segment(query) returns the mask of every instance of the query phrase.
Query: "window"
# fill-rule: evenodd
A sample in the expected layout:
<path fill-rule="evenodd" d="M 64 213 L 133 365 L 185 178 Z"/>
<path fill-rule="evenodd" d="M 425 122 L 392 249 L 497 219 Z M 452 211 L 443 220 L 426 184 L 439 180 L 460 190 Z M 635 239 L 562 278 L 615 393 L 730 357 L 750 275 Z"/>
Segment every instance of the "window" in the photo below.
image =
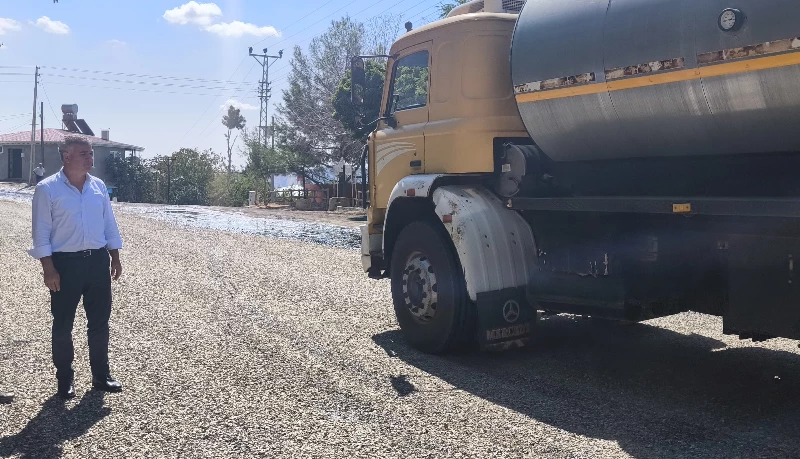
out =
<path fill-rule="evenodd" d="M 395 65 L 394 78 L 392 85 L 393 91 L 393 103 L 390 108 L 390 112 L 424 107 L 427 105 L 428 93 L 428 51 L 421 51 L 401 58 Z"/>

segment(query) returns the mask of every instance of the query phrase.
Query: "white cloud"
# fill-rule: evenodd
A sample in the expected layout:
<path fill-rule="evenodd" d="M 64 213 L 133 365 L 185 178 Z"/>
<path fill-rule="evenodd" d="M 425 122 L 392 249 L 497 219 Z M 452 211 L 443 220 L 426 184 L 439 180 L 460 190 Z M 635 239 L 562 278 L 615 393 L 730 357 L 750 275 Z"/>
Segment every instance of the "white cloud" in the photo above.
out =
<path fill-rule="evenodd" d="M 4 35 L 8 32 L 19 31 L 22 27 L 20 23 L 12 19 L 4 18 L 0 18 L 0 35 Z"/>
<path fill-rule="evenodd" d="M 228 107 L 231 106 L 240 110 L 246 111 L 249 110 L 258 110 L 259 107 L 251 105 L 247 103 L 241 102 L 235 99 L 228 99 L 225 103 L 220 106 L 220 109 L 227 110 Z"/>
<path fill-rule="evenodd" d="M 246 23 L 239 21 L 234 21 L 229 23 L 220 23 L 211 25 L 204 28 L 207 31 L 223 37 L 241 37 L 245 35 L 250 35 L 258 37 L 274 36 L 276 37 L 281 35 L 273 26 L 268 26 L 260 27 L 250 23 Z"/>
<path fill-rule="evenodd" d="M 170 23 L 185 25 L 190 23 L 202 25 L 209 25 L 215 17 L 223 15 L 221 9 L 214 3 L 198 3 L 194 0 L 177 7 L 166 11 L 162 17 Z"/>
<path fill-rule="evenodd" d="M 70 32 L 70 28 L 65 24 L 63 22 L 51 20 L 48 16 L 42 16 L 36 21 L 35 25 L 43 30 L 48 33 L 55 34 L 67 34 Z"/>
<path fill-rule="evenodd" d="M 259 26 L 241 21 L 223 22 L 214 23 L 217 18 L 223 14 L 221 9 L 216 3 L 198 3 L 193 0 L 189 2 L 165 12 L 163 18 L 170 23 L 183 25 L 190 24 L 197 24 L 204 30 L 222 37 L 231 37 L 238 38 L 243 36 L 266 37 L 270 36 L 275 37 L 280 36 L 280 32 L 271 26 Z"/>
<path fill-rule="evenodd" d="M 127 45 L 127 42 L 122 41 L 117 39 L 111 39 L 105 43 L 113 47 L 122 47 Z"/>

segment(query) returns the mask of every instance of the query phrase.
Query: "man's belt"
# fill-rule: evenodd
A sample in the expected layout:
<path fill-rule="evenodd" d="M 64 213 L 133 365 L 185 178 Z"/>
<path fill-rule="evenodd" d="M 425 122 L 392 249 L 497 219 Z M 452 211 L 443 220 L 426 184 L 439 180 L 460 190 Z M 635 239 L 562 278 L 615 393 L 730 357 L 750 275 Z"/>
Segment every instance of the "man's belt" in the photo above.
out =
<path fill-rule="evenodd" d="M 75 258 L 88 257 L 95 253 L 102 252 L 107 252 L 107 248 L 102 248 L 98 249 L 92 249 L 74 252 L 53 252 L 52 257 L 55 258 Z"/>

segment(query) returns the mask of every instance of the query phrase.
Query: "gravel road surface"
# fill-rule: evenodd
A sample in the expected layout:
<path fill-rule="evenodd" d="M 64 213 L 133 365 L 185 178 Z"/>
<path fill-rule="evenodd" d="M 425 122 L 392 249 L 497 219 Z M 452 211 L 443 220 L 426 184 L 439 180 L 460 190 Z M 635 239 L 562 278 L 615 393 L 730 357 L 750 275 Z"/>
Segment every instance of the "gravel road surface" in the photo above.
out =
<path fill-rule="evenodd" d="M 18 397 L 13 405 L 0 405 L 0 457 L 28 458 L 147 457 L 332 457 L 398 458 L 402 457 L 707 458 L 800 457 L 800 355 L 795 341 L 779 340 L 756 344 L 721 335 L 719 319 L 687 313 L 632 326 L 598 324 L 582 318 L 558 316 L 543 321 L 531 347 L 517 352 L 434 357 L 408 349 L 396 327 L 387 281 L 370 281 L 360 272 L 359 251 L 314 243 L 183 226 L 124 211 L 117 213 L 125 242 L 123 278 L 115 284 L 111 351 L 112 371 L 125 385 L 124 393 L 105 395 L 90 390 L 84 314 L 80 311 L 75 327 L 77 399 L 64 403 L 52 397 L 56 385 L 50 360 L 48 295 L 41 282 L 39 266 L 23 252 L 30 245 L 30 203 L 0 199 L 0 387 L 17 391 Z"/>

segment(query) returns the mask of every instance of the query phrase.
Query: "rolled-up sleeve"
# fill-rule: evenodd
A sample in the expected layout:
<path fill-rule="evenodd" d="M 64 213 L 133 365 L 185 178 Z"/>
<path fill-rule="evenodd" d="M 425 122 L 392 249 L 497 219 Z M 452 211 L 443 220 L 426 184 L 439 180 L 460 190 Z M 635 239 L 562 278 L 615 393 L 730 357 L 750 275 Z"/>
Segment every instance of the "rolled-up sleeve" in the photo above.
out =
<path fill-rule="evenodd" d="M 110 197 L 106 188 L 105 192 L 104 227 L 104 233 L 107 244 L 106 247 L 108 250 L 123 249 L 123 243 L 115 217 L 111 203 Z"/>
<path fill-rule="evenodd" d="M 41 186 L 37 186 L 34 193 L 32 204 L 32 228 L 33 248 L 26 252 L 37 260 L 52 255 L 51 235 L 52 227 L 52 217 L 50 197 L 45 187 Z"/>

